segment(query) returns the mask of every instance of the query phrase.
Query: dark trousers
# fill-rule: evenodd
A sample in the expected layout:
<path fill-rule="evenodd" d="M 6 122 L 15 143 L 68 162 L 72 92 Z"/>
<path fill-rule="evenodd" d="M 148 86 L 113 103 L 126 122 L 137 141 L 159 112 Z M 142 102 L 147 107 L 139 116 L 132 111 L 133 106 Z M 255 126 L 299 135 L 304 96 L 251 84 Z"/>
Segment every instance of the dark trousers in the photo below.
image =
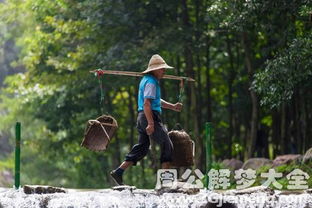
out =
<path fill-rule="evenodd" d="M 129 153 L 125 156 L 125 161 L 132 161 L 136 166 L 137 161 L 138 161 L 144 158 L 147 154 L 149 150 L 150 143 L 149 135 L 147 135 L 146 130 L 147 124 L 148 124 L 147 120 L 143 111 L 142 111 L 138 113 L 137 122 L 137 128 L 139 135 L 139 140 L 138 144 L 134 145 Z M 169 162 L 172 161 L 172 156 L 173 146 L 171 141 L 168 135 L 168 131 L 167 130 L 164 126 L 161 121 L 160 115 L 158 112 L 154 111 L 153 112 L 154 127 L 154 131 L 153 133 L 150 137 L 160 145 L 161 149 L 161 154 L 160 161 L 161 163 L 165 162 Z"/>

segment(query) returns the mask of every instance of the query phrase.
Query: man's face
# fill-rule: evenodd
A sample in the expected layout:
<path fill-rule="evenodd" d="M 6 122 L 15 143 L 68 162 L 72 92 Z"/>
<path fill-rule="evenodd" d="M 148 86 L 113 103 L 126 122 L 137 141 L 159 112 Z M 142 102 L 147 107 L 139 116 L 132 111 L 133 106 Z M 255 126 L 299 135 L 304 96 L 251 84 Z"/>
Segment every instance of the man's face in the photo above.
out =
<path fill-rule="evenodd" d="M 158 79 L 161 79 L 164 75 L 166 70 L 163 68 L 161 69 L 160 69 L 153 71 L 154 76 Z"/>

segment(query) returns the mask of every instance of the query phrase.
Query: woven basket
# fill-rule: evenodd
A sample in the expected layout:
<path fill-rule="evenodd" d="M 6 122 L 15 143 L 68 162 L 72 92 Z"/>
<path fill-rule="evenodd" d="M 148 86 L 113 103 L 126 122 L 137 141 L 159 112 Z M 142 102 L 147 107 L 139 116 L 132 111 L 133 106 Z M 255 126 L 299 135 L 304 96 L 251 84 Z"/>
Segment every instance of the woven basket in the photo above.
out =
<path fill-rule="evenodd" d="M 168 133 L 169 137 L 173 144 L 173 160 L 171 164 L 174 167 L 186 167 L 194 165 L 194 154 L 195 146 L 189 135 L 183 130 L 179 131 L 177 130 L 173 130 Z"/>
<path fill-rule="evenodd" d="M 106 115 L 102 115 L 95 120 L 88 120 L 86 128 L 84 134 L 84 138 L 81 144 L 81 146 L 83 146 L 90 150 L 95 151 L 101 151 L 106 150 L 108 145 L 109 145 L 111 139 L 114 135 L 118 127 L 117 121 L 111 116 Z"/>
<path fill-rule="evenodd" d="M 97 120 L 102 124 L 106 131 L 110 139 L 113 137 L 118 127 L 117 121 L 111 116 L 107 115 L 103 115 L 99 117 L 95 120 Z"/>

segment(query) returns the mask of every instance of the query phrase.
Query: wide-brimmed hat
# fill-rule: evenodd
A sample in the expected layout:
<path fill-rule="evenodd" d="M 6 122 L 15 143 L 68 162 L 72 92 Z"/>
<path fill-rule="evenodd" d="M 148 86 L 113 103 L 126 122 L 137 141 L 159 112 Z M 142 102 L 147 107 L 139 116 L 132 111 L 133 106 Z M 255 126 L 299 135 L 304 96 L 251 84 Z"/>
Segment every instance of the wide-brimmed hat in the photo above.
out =
<path fill-rule="evenodd" d="M 170 66 L 166 64 L 166 63 L 162 57 L 160 55 L 156 54 L 152 56 L 149 62 L 148 67 L 145 71 L 142 72 L 143 74 L 156 70 L 164 68 L 169 69 L 174 68 Z"/>

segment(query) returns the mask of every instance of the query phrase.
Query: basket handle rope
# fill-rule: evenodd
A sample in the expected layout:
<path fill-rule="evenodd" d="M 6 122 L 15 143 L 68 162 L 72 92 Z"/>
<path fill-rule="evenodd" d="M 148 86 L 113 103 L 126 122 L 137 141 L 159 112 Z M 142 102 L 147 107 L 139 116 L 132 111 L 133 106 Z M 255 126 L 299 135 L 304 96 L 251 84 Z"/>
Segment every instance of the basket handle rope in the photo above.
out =
<path fill-rule="evenodd" d="M 180 88 L 178 98 L 178 102 L 181 103 L 183 102 L 184 98 L 184 86 L 185 88 L 184 82 L 187 81 L 185 77 L 184 79 L 181 79 L 180 83 L 179 87 L 180 85 Z"/>
<path fill-rule="evenodd" d="M 102 70 L 98 69 L 94 71 L 94 75 L 98 78 L 98 82 L 100 87 L 100 105 L 103 106 L 104 102 L 104 82 L 103 78 L 104 72 Z M 104 111 L 104 106 L 103 108 L 101 107 L 102 114 Z"/>

